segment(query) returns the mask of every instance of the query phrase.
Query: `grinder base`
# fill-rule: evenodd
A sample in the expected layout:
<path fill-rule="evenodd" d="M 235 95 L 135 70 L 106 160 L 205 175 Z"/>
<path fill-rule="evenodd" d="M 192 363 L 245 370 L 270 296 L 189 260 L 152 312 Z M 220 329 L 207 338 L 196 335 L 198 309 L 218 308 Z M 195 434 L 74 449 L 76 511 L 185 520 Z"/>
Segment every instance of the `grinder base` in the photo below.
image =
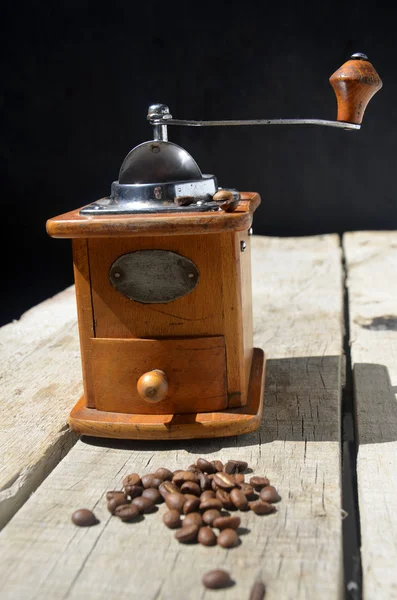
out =
<path fill-rule="evenodd" d="M 188 414 L 151 415 L 118 413 L 99 410 L 85 407 L 84 396 L 77 403 L 71 412 L 69 419 L 69 424 L 72 430 L 79 434 L 99 437 L 125 439 L 159 440 L 170 439 L 187 439 L 225 437 L 247 433 L 258 429 L 262 418 L 264 395 L 265 367 L 265 356 L 263 350 L 254 347 L 251 367 L 248 391 L 247 405 L 239 408 L 219 411 Z"/>

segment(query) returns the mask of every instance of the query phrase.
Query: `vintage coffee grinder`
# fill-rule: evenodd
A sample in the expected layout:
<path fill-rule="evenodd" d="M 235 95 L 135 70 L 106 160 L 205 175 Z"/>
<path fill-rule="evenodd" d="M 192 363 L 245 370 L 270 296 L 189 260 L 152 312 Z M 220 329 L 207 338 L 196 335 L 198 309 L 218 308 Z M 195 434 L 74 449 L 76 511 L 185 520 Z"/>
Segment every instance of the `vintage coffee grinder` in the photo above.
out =
<path fill-rule="evenodd" d="M 113 182 L 110 195 L 84 207 L 51 219 L 47 223 L 47 231 L 52 237 L 72 238 L 84 390 L 84 395 L 72 410 L 69 421 L 71 429 L 82 434 L 112 438 L 153 439 L 202 438 L 241 434 L 257 429 L 261 421 L 264 397 L 265 359 L 263 349 L 253 348 L 251 292 L 250 235 L 254 212 L 260 203 L 259 194 L 219 188 L 215 175 L 202 174 L 196 162 L 184 149 L 167 140 L 167 127 L 171 125 L 200 126 L 287 124 L 311 124 L 358 130 L 369 99 L 382 87 L 382 82 L 365 55 L 356 53 L 330 79 L 338 100 L 338 121 L 313 120 L 187 121 L 174 119 L 165 105 L 157 104 L 149 108 L 148 120 L 154 127 L 154 139 L 138 145 L 127 156 L 121 166 L 118 181 Z"/>

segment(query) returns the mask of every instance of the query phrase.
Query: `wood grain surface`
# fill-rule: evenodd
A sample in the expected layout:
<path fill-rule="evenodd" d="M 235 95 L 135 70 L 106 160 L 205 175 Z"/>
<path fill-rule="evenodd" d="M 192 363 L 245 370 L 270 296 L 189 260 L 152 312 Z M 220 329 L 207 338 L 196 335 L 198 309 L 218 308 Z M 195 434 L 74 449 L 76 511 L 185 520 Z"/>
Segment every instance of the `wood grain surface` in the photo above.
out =
<path fill-rule="evenodd" d="M 67 419 L 73 399 L 78 399 L 82 391 L 80 357 L 76 319 L 75 289 L 71 287 L 25 313 L 19 320 L 0 328 L 1 386 L 0 421 L 0 528 L 6 523 L 66 453 L 77 439 L 67 426 Z"/>
<path fill-rule="evenodd" d="M 195 441 L 147 442 L 122 442 L 93 439 L 80 440 L 18 512 L 0 534 L 0 576 L 3 598 L 70 598 L 99 599 L 107 598 L 178 599 L 210 599 L 215 594 L 202 588 L 201 579 L 205 572 L 216 567 L 229 569 L 235 582 L 234 587 L 215 593 L 218 599 L 242 600 L 247 597 L 254 581 L 259 575 L 267 585 L 267 600 L 284 598 L 303 599 L 323 598 L 333 600 L 342 597 L 341 495 L 340 484 L 340 379 L 342 324 L 342 274 L 339 241 L 336 235 L 297 239 L 253 238 L 254 345 L 265 349 L 269 358 L 263 420 L 258 432 L 237 437 Z M 231 458 L 247 460 L 255 474 L 267 475 L 283 497 L 277 513 L 261 518 L 252 513 L 242 513 L 241 546 L 230 550 L 179 544 L 161 522 L 164 507 L 135 524 L 123 523 L 107 512 L 104 495 L 107 490 L 119 488 L 124 475 L 134 471 L 148 473 L 163 465 L 173 469 L 186 467 L 201 456 L 224 460 Z M 94 527 L 78 529 L 70 520 L 73 510 L 83 507 L 94 509 L 101 522 Z M 65 349 L 61 346 L 50 350 L 60 355 L 56 378 L 71 377 L 71 369 L 64 359 Z M 54 391 L 51 403 L 64 398 L 65 385 Z"/>
<path fill-rule="evenodd" d="M 351 350 L 353 366 L 358 440 L 357 472 L 361 531 L 361 550 L 363 577 L 363 600 L 388 600 L 397 599 L 397 405 L 396 397 L 397 385 L 397 232 L 358 232 L 346 234 L 344 240 L 348 273 L 351 343 Z"/>

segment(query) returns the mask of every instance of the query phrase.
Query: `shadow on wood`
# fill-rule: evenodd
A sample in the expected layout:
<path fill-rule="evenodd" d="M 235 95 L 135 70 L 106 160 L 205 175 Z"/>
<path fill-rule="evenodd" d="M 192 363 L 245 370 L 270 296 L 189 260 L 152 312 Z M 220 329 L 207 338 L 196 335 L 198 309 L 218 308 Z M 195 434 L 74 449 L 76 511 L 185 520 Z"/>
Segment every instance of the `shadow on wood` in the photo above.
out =
<path fill-rule="evenodd" d="M 359 363 L 354 365 L 353 371 L 355 394 L 355 399 L 360 398 L 360 402 L 355 402 L 356 417 L 359 424 L 358 437 L 358 444 L 376 444 L 397 441 L 397 409 L 396 390 L 392 386 L 388 370 L 386 366 L 379 364 L 371 364 Z"/>
<path fill-rule="evenodd" d="M 267 374 L 263 416 L 260 428 L 255 432 L 243 435 L 207 440 L 148 441 L 122 440 L 83 437 L 84 442 L 91 445 L 137 450 L 145 450 L 152 449 L 156 451 L 185 448 L 189 452 L 206 454 L 225 447 L 249 446 L 277 441 L 289 441 L 306 442 L 319 441 L 340 442 L 340 413 L 341 361 L 339 356 L 321 356 L 319 357 L 303 357 L 280 359 L 271 359 L 267 361 Z"/>

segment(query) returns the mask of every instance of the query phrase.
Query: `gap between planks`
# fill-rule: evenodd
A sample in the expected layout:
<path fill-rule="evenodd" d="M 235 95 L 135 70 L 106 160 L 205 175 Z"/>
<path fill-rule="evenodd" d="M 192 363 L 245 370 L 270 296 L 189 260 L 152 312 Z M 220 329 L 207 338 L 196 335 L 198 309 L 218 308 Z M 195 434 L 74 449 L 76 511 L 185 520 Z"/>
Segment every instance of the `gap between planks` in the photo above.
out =
<path fill-rule="evenodd" d="M 338 236 L 327 235 L 308 238 L 253 238 L 253 296 L 256 345 L 264 348 L 269 358 L 263 423 L 259 431 L 244 436 L 206 441 L 156 443 L 150 442 L 111 443 L 98 440 L 79 441 L 19 511 L 0 535 L 0 578 L 7 598 L 102 598 L 109 595 L 121 598 L 211 598 L 201 585 L 202 574 L 215 566 L 229 568 L 236 581 L 236 586 L 218 594 L 216 598 L 232 600 L 247 597 L 253 581 L 259 574 L 267 584 L 267 598 L 306 599 L 317 597 L 333 600 L 342 597 L 342 559 L 340 457 L 340 406 L 342 338 L 343 330 L 341 257 Z M 142 523 L 128 525 L 108 515 L 104 500 L 106 490 L 119 487 L 124 474 L 133 471 L 147 472 L 164 465 L 174 468 L 188 465 L 202 455 L 223 460 L 233 457 L 248 461 L 256 473 L 265 473 L 277 487 L 283 498 L 277 514 L 262 519 L 248 512 L 242 515 L 242 525 L 251 531 L 242 537 L 242 545 L 232 550 L 179 545 L 161 523 L 160 515 L 148 515 Z M 77 529 L 70 522 L 71 512 L 82 505 L 95 510 L 102 523 L 90 529 Z"/>

